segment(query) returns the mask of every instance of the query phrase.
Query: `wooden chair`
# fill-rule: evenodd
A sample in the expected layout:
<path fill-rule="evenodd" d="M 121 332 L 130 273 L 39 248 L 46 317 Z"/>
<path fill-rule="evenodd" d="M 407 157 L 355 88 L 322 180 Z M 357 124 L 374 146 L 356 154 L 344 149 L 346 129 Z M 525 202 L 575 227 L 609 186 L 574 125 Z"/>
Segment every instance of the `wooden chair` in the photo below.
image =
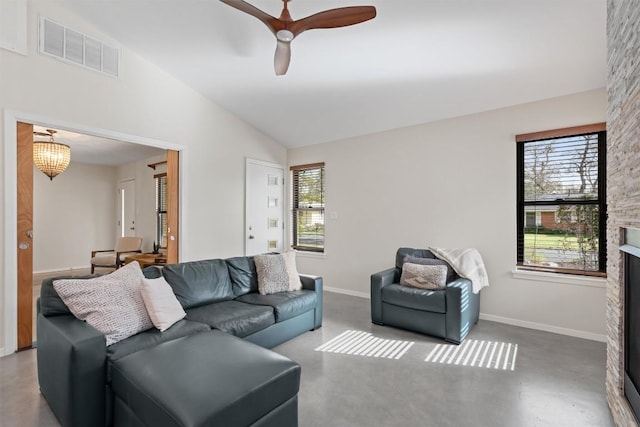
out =
<path fill-rule="evenodd" d="M 141 253 L 142 241 L 144 240 L 140 237 L 120 237 L 116 242 L 115 249 L 105 250 L 95 250 L 91 252 L 91 273 L 93 274 L 96 267 L 102 267 L 118 269 L 124 264 L 124 261 L 127 256 L 133 253 Z"/>

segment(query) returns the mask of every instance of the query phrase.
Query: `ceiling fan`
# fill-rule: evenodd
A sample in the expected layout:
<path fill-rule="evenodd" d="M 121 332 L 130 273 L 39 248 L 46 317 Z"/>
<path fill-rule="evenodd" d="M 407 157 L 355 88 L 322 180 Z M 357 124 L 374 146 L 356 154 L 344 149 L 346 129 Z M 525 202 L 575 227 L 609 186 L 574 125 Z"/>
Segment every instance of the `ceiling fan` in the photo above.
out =
<path fill-rule="evenodd" d="M 293 20 L 288 9 L 288 0 L 283 0 L 284 6 L 279 18 L 274 17 L 242 0 L 219 0 L 228 5 L 255 17 L 264 23 L 272 32 L 276 36 L 277 44 L 274 60 L 274 64 L 276 75 L 285 75 L 290 64 L 291 52 L 291 43 L 295 37 L 307 30 L 314 29 L 343 27 L 360 23 L 372 19 L 376 16 L 376 10 L 374 6 L 357 6 L 337 8 L 320 12 L 298 20 Z"/>

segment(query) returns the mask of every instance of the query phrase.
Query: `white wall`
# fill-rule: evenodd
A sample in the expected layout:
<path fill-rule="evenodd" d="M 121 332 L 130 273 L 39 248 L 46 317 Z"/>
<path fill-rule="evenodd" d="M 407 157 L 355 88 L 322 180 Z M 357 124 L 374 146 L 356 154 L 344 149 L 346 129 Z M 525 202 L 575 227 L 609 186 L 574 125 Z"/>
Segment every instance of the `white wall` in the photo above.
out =
<path fill-rule="evenodd" d="M 91 250 L 113 248 L 113 226 L 116 215 L 116 168 L 71 162 L 65 172 L 51 180 L 34 166 L 34 210 L 33 223 L 34 237 L 33 268 L 35 272 L 56 271 L 67 269 L 89 267 Z"/>
<path fill-rule="evenodd" d="M 124 165 L 118 168 L 118 183 L 122 180 L 135 179 L 136 203 L 136 212 L 135 221 L 136 235 L 143 238 L 142 252 L 151 252 L 153 249 L 153 244 L 156 239 L 156 201 L 155 196 L 156 184 L 154 175 L 166 172 L 166 164 L 158 165 L 155 170 L 147 165 L 167 160 L 165 152 L 156 156 Z M 118 229 L 116 234 L 120 236 L 120 229 Z"/>
<path fill-rule="evenodd" d="M 4 226 L 0 231 L 0 269 L 3 273 L 1 282 L 3 330 L 0 334 L 0 353 L 10 351 L 14 341 L 12 322 L 16 315 L 15 273 L 16 242 L 12 233 L 16 225 L 4 220 L 15 215 L 15 176 L 10 173 L 16 162 L 6 144 L 15 144 L 15 140 L 6 140 L 8 135 L 15 135 L 13 115 L 41 118 L 38 124 L 84 131 L 94 129 L 132 136 L 132 140 L 146 138 L 185 148 L 181 153 L 181 259 L 186 260 L 239 255 L 244 251 L 244 179 L 245 157 L 286 164 L 286 149 L 164 72 L 127 50 L 122 51 L 121 79 L 115 79 L 41 55 L 37 53 L 37 14 L 41 15 L 114 45 L 118 43 L 102 34 L 90 24 L 70 13 L 58 3 L 50 0 L 30 0 L 28 4 L 28 55 L 24 56 L 0 49 L 0 107 L 6 115 L 0 129 L 1 142 L 5 148 L 0 155 L 0 164 L 4 165 L 0 183 L 4 205 L 0 220 Z"/>
<path fill-rule="evenodd" d="M 605 339 L 605 288 L 533 280 L 513 279 L 512 274 L 516 261 L 516 134 L 606 121 L 606 99 L 605 89 L 341 141 L 289 150 L 289 165 L 326 162 L 326 252 L 324 257 L 298 256 L 299 270 L 322 275 L 326 287 L 364 296 L 369 294 L 370 274 L 393 266 L 397 247 L 475 247 L 481 252 L 488 269 L 491 287 L 482 291 L 481 311 L 486 318 L 597 339 Z"/>

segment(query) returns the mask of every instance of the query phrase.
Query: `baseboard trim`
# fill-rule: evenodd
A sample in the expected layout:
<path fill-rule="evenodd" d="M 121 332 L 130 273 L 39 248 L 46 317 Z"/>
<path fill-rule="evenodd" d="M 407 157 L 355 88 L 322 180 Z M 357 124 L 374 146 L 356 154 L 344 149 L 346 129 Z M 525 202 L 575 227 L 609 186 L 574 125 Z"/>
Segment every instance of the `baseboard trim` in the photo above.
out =
<path fill-rule="evenodd" d="M 588 332 L 566 328 L 535 322 L 526 321 L 483 313 L 479 314 L 480 319 L 521 327 L 575 337 L 595 341 L 607 343 L 607 335 L 596 334 Z M 328 292 L 358 297 L 366 299 L 370 299 L 371 294 L 338 288 L 325 286 L 323 289 Z"/>
<path fill-rule="evenodd" d="M 358 297 L 366 299 L 370 299 L 370 295 L 367 293 L 360 292 L 343 289 L 339 288 L 331 287 L 323 286 L 324 291 L 341 294 Z"/>
<path fill-rule="evenodd" d="M 70 267 L 51 269 L 35 271 L 32 272 L 35 274 L 45 274 L 61 272 L 65 272 L 69 271 L 86 269 L 90 269 L 92 267 L 89 265 L 85 266 L 80 266 Z"/>
<path fill-rule="evenodd" d="M 526 321 L 483 313 L 480 313 L 480 319 L 485 320 L 531 329 L 538 330 L 590 340 L 607 343 L 607 339 L 606 335 L 596 334 L 588 332 L 566 328 L 535 322 Z"/>

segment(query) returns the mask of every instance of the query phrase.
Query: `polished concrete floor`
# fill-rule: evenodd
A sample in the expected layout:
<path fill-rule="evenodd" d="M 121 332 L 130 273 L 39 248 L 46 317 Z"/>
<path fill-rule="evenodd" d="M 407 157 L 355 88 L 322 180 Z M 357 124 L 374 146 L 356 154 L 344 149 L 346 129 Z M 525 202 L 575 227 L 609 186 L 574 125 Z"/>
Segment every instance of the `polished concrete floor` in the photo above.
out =
<path fill-rule="evenodd" d="M 370 324 L 369 300 L 325 292 L 324 325 L 321 329 L 307 333 L 273 349 L 295 360 L 302 365 L 302 378 L 299 396 L 299 423 L 301 427 L 399 426 L 485 426 L 489 427 L 560 426 L 613 426 L 605 397 L 605 345 L 601 343 L 515 327 L 481 320 L 468 337 L 468 341 L 509 343 L 518 347 L 513 369 L 511 363 L 479 367 L 466 357 L 440 357 L 452 365 L 424 361 L 443 341 L 392 328 Z M 38 390 L 34 349 L 0 358 L 0 426 L 59 426 Z M 414 342 L 410 348 L 404 342 L 406 352 L 389 352 L 401 358 L 374 357 L 377 352 L 351 347 L 351 354 L 314 350 L 348 330 L 366 332 L 377 338 Z M 332 348 L 340 352 L 340 345 Z"/>

